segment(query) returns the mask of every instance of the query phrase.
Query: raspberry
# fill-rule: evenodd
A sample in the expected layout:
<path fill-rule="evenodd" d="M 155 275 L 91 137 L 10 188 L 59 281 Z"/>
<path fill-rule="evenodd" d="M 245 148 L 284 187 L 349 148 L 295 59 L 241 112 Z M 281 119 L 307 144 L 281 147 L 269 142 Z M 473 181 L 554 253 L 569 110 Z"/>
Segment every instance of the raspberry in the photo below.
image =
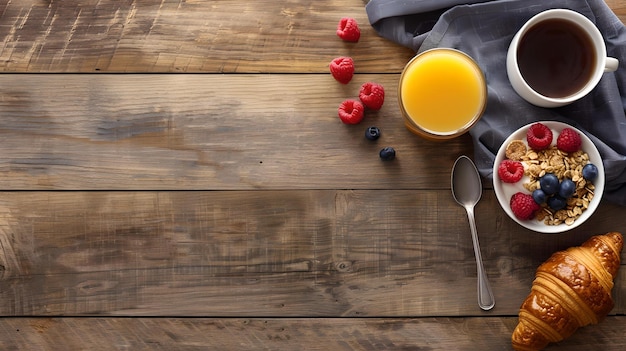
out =
<path fill-rule="evenodd" d="M 375 83 L 371 82 L 367 82 L 362 85 L 359 92 L 359 98 L 364 105 L 368 108 L 374 110 L 379 110 L 382 106 L 384 102 L 384 89 L 382 85 Z"/>
<path fill-rule="evenodd" d="M 352 57 L 337 57 L 330 62 L 329 68 L 331 73 L 335 80 L 343 84 L 348 84 L 351 80 L 353 76 L 354 72 L 354 63 Z"/>
<path fill-rule="evenodd" d="M 360 30 L 356 21 L 354 18 L 344 17 L 339 22 L 336 33 L 339 37 L 345 41 L 352 42 L 357 42 L 360 38 Z"/>
<path fill-rule="evenodd" d="M 364 116 L 364 107 L 361 102 L 354 100 L 349 99 L 342 102 L 338 109 L 338 113 L 339 117 L 343 123 L 348 124 L 357 124 L 361 122 Z"/>
<path fill-rule="evenodd" d="M 516 192 L 511 198 L 510 203 L 511 209 L 514 214 L 518 219 L 523 220 L 529 220 L 534 218 L 536 213 L 540 208 L 531 195 L 520 192 Z"/>
<path fill-rule="evenodd" d="M 564 128 L 559 135 L 557 139 L 557 149 L 570 153 L 580 150 L 582 143 L 581 139 L 580 134 L 571 128 Z"/>
<path fill-rule="evenodd" d="M 521 162 L 506 159 L 501 162 L 498 168 L 498 174 L 501 180 L 506 183 L 515 183 L 519 181 L 523 177 L 524 173 L 524 168 Z"/>
<path fill-rule="evenodd" d="M 553 139 L 553 135 L 552 131 L 548 127 L 540 123 L 536 123 L 531 125 L 527 132 L 527 141 L 530 147 L 534 150 L 542 150 L 548 148 L 551 144 Z"/>

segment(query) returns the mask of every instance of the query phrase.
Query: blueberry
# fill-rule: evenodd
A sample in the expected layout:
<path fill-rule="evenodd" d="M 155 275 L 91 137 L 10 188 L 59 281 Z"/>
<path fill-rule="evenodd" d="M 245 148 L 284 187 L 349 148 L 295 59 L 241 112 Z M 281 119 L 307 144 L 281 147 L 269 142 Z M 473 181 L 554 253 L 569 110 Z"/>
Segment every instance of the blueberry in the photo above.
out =
<path fill-rule="evenodd" d="M 535 189 L 537 190 L 533 191 L 532 196 L 535 202 L 540 205 L 546 202 L 546 201 L 548 197 L 543 190 L 539 189 Z"/>
<path fill-rule="evenodd" d="M 555 211 L 561 210 L 561 209 L 565 208 L 567 203 L 565 199 L 558 195 L 556 195 L 549 198 L 548 198 L 547 202 L 549 207 Z"/>
<path fill-rule="evenodd" d="M 381 133 L 380 129 L 377 127 L 374 126 L 367 128 L 365 133 L 365 137 L 370 140 L 376 140 L 380 137 Z"/>
<path fill-rule="evenodd" d="M 540 188 L 548 195 L 552 195 L 557 193 L 558 192 L 560 183 L 558 179 L 555 174 L 550 173 L 546 174 L 540 178 Z"/>
<path fill-rule="evenodd" d="M 558 195 L 565 199 L 566 199 L 572 196 L 576 190 L 576 185 L 571 179 L 567 178 L 565 178 L 561 183 L 559 187 Z"/>
<path fill-rule="evenodd" d="M 595 180 L 595 179 L 598 175 L 598 171 L 597 167 L 593 164 L 589 163 L 584 166 L 582 170 L 582 174 L 585 179 L 591 181 Z"/>
<path fill-rule="evenodd" d="M 389 161 L 394 159 L 396 155 L 396 153 L 393 147 L 386 147 L 382 149 L 381 149 L 379 153 L 380 158 L 384 160 Z"/>

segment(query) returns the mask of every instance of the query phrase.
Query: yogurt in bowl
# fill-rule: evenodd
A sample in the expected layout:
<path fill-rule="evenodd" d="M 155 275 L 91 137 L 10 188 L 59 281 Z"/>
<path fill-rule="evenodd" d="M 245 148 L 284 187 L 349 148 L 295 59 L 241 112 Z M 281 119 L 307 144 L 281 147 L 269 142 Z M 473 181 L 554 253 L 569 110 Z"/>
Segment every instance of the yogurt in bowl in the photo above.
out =
<path fill-rule="evenodd" d="M 532 123 L 522 127 L 510 135 L 501 146 L 495 158 L 493 172 L 493 180 L 494 190 L 499 203 L 507 215 L 525 228 L 542 233 L 561 233 L 572 229 L 583 223 L 593 214 L 600 202 L 605 184 L 605 176 L 601 156 L 592 141 L 581 131 L 567 124 L 553 121 L 542 121 Z M 565 208 L 554 210 L 549 206 L 547 201 L 537 205 L 538 209 L 532 219 L 520 219 L 514 213 L 511 207 L 511 198 L 518 192 L 530 197 L 535 189 L 541 188 L 540 181 L 542 176 L 548 173 L 557 175 L 560 183 L 566 178 L 574 182 L 576 192 L 569 198 L 558 198 L 566 201 Z M 507 149 L 511 145 L 522 149 L 524 155 L 517 154 L 511 157 L 520 159 L 515 160 L 523 165 L 524 171 L 522 178 L 518 181 L 511 183 L 503 181 L 498 173 L 498 169 L 503 161 L 507 159 Z M 527 134 L 530 127 L 536 123 L 539 123 L 549 128 L 553 135 L 551 144 L 547 150 L 535 151 L 528 145 Z M 581 144 L 580 151 L 570 153 L 557 150 L 556 144 L 558 136 L 565 128 L 569 128 L 580 134 Z M 591 180 L 583 179 L 581 169 L 588 164 L 596 166 L 596 176 Z M 557 197 L 550 193 L 546 198 Z"/>

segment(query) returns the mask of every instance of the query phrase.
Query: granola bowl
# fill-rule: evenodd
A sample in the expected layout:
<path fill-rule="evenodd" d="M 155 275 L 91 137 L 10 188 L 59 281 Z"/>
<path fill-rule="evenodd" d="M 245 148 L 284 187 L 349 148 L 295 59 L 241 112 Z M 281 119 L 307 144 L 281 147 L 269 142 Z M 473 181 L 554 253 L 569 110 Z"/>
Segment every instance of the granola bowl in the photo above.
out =
<path fill-rule="evenodd" d="M 605 184 L 605 175 L 601 156 L 593 143 L 584 133 L 569 124 L 553 121 L 542 121 L 532 123 L 522 127 L 510 135 L 501 146 L 495 158 L 493 172 L 493 184 L 495 193 L 499 203 L 508 216 L 525 228 L 542 233 L 561 233 L 572 229 L 582 224 L 594 213 L 600 202 Z M 559 178 L 558 188 L 565 177 L 573 181 L 575 189 L 575 194 L 566 199 L 557 199 L 566 202 L 565 208 L 554 210 L 546 202 L 540 203 L 540 209 L 535 212 L 534 218 L 528 219 L 521 219 L 516 216 L 511 208 L 511 198 L 518 192 L 531 195 L 535 189 L 540 188 L 540 179 L 546 173 L 553 173 Z M 541 151 L 534 151 L 528 146 L 527 133 L 530 127 L 536 123 L 540 123 L 551 129 L 553 136 L 552 144 L 548 149 Z M 580 151 L 569 153 L 558 150 L 556 145 L 558 136 L 566 128 L 571 128 L 579 134 L 582 142 Z M 512 159 L 522 164 L 525 172 L 520 180 L 513 183 L 504 182 L 497 171 L 500 165 L 505 159 Z M 582 168 L 589 162 L 597 167 L 597 176 L 591 180 L 582 176 Z M 526 149 L 521 146 L 522 142 Z"/>

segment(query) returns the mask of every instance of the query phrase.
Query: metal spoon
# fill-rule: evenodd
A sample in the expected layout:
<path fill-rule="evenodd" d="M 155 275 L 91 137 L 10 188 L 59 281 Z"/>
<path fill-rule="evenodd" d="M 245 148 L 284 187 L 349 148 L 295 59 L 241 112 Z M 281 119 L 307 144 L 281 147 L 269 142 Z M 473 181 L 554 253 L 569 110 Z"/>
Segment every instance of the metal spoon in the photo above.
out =
<path fill-rule="evenodd" d="M 482 194 L 482 185 L 480 176 L 473 162 L 466 156 L 460 156 L 456 161 L 453 167 L 451 178 L 452 193 L 455 201 L 466 209 L 469 221 L 474 249 L 477 267 L 478 285 L 478 303 L 481 309 L 485 310 L 489 310 L 494 307 L 495 303 L 494 297 L 483 266 L 474 216 L 474 207 L 478 202 Z"/>

